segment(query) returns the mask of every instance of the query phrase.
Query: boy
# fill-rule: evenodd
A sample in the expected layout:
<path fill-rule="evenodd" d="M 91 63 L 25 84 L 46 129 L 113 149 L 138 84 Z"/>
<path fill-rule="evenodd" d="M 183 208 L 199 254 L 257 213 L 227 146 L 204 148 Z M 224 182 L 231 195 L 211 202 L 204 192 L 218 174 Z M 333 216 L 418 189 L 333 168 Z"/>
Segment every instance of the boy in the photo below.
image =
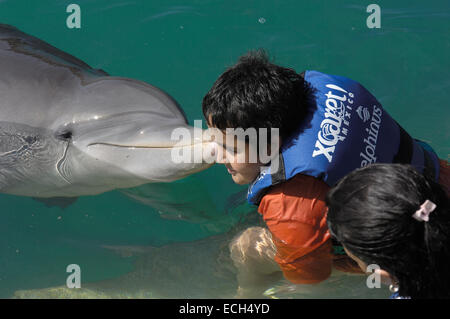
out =
<path fill-rule="evenodd" d="M 280 149 L 271 149 L 272 154 L 278 154 L 279 166 L 273 172 L 267 163 L 248 161 L 248 153 L 260 143 L 245 143 L 245 161 L 236 161 L 234 154 L 241 152 L 227 142 L 220 143 L 224 150 L 216 161 L 225 165 L 234 182 L 240 184 L 250 184 L 247 199 L 252 204 L 256 204 L 268 228 L 251 227 L 235 238 L 230 245 L 231 255 L 238 270 L 240 293 L 244 295 L 255 289 L 263 289 L 268 282 L 282 272 L 285 278 L 296 284 L 309 284 L 321 282 L 330 276 L 333 263 L 337 269 L 352 271 L 356 269 L 347 258 L 332 253 L 332 244 L 326 221 L 325 194 L 338 180 L 353 170 L 375 162 L 412 164 L 422 173 L 438 179 L 439 175 L 439 159 L 430 147 L 424 143 L 413 139 L 391 118 L 372 95 L 358 83 L 346 78 L 308 70 L 298 75 L 294 70 L 271 64 L 262 50 L 242 56 L 236 65 L 229 68 L 219 77 L 202 101 L 203 112 L 209 127 L 218 129 L 226 135 L 226 128 L 257 128 L 278 129 Z M 448 164 L 441 160 L 440 165 L 448 169 Z"/>

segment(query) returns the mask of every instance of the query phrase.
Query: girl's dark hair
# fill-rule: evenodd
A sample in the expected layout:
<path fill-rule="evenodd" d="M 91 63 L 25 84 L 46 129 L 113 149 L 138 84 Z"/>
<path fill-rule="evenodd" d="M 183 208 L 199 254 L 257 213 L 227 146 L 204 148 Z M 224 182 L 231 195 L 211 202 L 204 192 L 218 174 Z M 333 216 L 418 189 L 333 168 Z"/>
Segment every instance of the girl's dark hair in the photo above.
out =
<path fill-rule="evenodd" d="M 207 121 L 210 115 L 213 122 L 209 124 L 222 130 L 229 128 L 241 128 L 245 129 L 252 128 L 267 128 L 270 133 L 270 128 L 278 128 L 280 137 L 284 139 L 291 135 L 300 125 L 308 113 L 309 103 L 312 89 L 304 79 L 292 69 L 283 67 L 270 63 L 266 52 L 261 49 L 256 51 L 252 51 L 241 57 L 235 65 L 227 69 L 216 81 L 213 86 L 205 96 L 202 103 L 203 113 Z"/>
<path fill-rule="evenodd" d="M 450 272 L 448 267 L 450 260 L 450 217 L 448 197 L 440 185 L 420 174 L 410 165 L 392 164 L 375 164 L 356 170 L 345 177 L 327 194 L 326 201 L 328 208 L 328 224 L 331 234 L 353 254 L 367 264 L 376 264 L 393 276 L 399 283 L 399 295 L 414 298 L 450 298 Z M 412 216 L 427 199 L 436 204 L 437 208 L 430 214 L 428 222 L 415 220 Z"/>

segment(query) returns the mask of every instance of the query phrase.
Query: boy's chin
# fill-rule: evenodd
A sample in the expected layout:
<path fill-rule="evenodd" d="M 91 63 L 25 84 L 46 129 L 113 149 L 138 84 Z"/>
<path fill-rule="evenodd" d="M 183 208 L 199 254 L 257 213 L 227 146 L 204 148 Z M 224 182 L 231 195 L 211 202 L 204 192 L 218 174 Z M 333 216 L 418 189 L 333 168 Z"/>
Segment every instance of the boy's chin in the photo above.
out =
<path fill-rule="evenodd" d="M 250 182 L 248 181 L 242 176 L 238 174 L 234 175 L 231 175 L 232 178 L 234 182 L 235 183 L 240 185 L 249 184 Z"/>

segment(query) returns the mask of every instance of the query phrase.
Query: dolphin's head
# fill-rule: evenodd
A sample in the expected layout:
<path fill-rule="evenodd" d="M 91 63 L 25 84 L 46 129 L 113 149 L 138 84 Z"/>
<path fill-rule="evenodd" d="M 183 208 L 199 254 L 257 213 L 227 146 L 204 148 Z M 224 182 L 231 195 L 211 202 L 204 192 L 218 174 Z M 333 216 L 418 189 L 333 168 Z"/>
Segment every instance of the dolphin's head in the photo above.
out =
<path fill-rule="evenodd" d="M 40 123 L 39 133 L 33 132 L 31 126 L 26 126 L 31 133 L 21 134 L 25 136 L 33 136 L 40 146 L 28 147 L 31 155 L 27 157 L 27 163 L 22 163 L 14 183 L 2 191 L 15 194 L 38 197 L 75 196 L 100 193 L 114 189 L 132 187 L 151 182 L 172 181 L 202 170 L 210 166 L 214 158 L 213 143 L 203 138 L 203 131 L 189 126 L 183 113 L 175 101 L 162 91 L 146 83 L 130 79 L 113 77 L 101 77 L 89 83 L 78 87 L 58 96 L 52 96 L 54 105 L 47 114 L 35 113 L 35 123 Z"/>
<path fill-rule="evenodd" d="M 188 126 L 185 116 L 175 101 L 169 96 L 157 88 L 142 82 L 123 78 L 106 77 L 83 88 L 78 95 L 78 104 L 84 107 L 73 108 L 78 111 L 72 115 L 72 121 L 64 121 L 55 131 L 55 137 L 68 145 L 64 156 L 57 164 L 57 173 L 69 182 L 84 187 L 89 186 L 95 188 L 120 188 L 131 187 L 150 182 L 173 181 L 202 170 L 210 166 L 214 158 L 214 150 L 211 142 L 203 138 L 204 133 L 201 129 Z"/>
<path fill-rule="evenodd" d="M 73 196 L 96 194 L 117 188 L 127 188 L 154 181 L 172 181 L 206 168 L 212 163 L 211 143 L 203 141 L 200 133 L 187 125 L 186 119 L 175 101 L 162 91 L 144 82 L 126 78 L 112 77 L 102 70 L 95 70 L 79 59 L 11 26 L 0 24 L 0 192 L 19 195 L 40 197 Z M 186 155 L 182 161 L 173 157 L 180 152 L 192 153 L 191 161 Z M 190 132 L 190 136 L 186 135 L 180 139 L 180 134 L 173 134 L 176 129 L 185 133 Z M 202 152 L 206 156 L 202 162 Z"/>

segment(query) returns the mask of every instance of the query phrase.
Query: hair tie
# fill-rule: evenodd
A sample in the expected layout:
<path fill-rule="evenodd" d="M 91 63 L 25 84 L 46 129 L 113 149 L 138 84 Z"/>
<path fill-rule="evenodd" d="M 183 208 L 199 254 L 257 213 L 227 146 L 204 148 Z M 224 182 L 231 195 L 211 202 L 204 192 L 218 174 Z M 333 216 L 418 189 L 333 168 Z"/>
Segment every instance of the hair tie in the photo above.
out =
<path fill-rule="evenodd" d="M 412 216 L 414 218 L 419 221 L 423 221 L 428 222 L 430 213 L 434 211 L 437 206 L 436 204 L 429 200 L 426 200 L 420 207 L 420 209 L 415 212 Z"/>

